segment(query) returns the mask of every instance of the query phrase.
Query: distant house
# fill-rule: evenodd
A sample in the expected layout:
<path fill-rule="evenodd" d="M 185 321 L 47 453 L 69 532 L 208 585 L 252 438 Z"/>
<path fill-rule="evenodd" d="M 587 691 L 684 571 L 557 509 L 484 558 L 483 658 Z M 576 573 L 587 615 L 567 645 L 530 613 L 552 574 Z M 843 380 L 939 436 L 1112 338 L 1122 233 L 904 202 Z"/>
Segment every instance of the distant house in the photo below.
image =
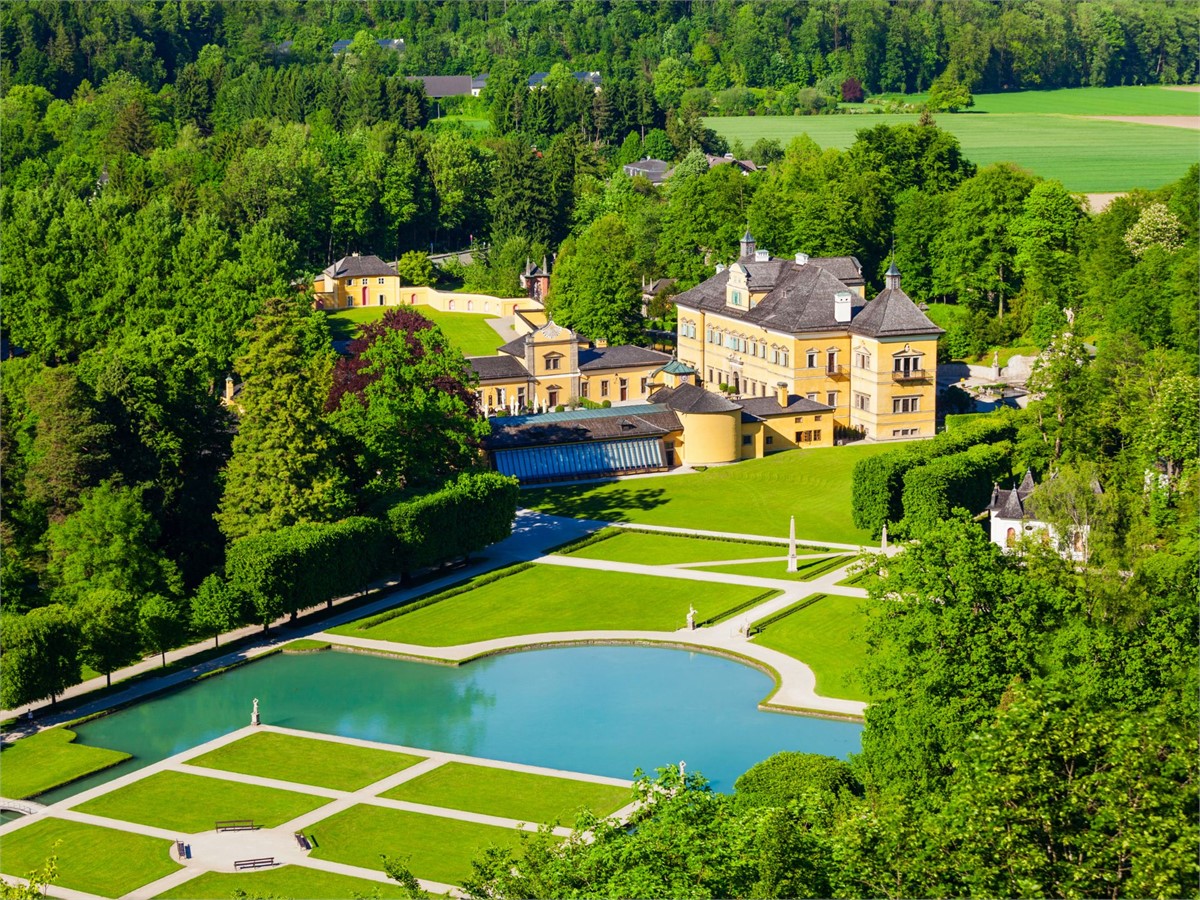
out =
<path fill-rule="evenodd" d="M 599 90 L 601 85 L 601 74 L 597 71 L 591 71 L 587 72 L 573 72 L 572 75 L 576 81 L 590 84 L 596 92 Z M 530 90 L 542 87 L 549 74 L 548 72 L 537 72 L 528 77 L 527 84 Z"/>
<path fill-rule="evenodd" d="M 402 52 L 405 48 L 405 44 L 404 40 L 399 38 L 391 39 L 382 38 L 375 41 L 381 48 L 395 52 Z M 334 42 L 331 48 L 331 55 L 338 56 L 345 52 L 354 41 L 351 39 L 343 39 Z M 291 42 L 282 42 L 288 44 L 288 50 L 290 50 Z M 281 52 L 289 52 L 287 51 L 281 49 Z"/>
<path fill-rule="evenodd" d="M 643 317 L 650 317 L 650 307 L 656 298 L 667 297 L 673 295 L 676 279 L 670 278 L 655 279 L 648 282 L 643 278 L 642 294 L 641 299 Z"/>
<path fill-rule="evenodd" d="M 623 171 L 631 178 L 639 176 L 647 178 L 654 186 L 662 185 L 671 174 L 672 166 L 667 162 L 657 159 L 645 158 L 637 162 L 623 165 Z"/>
<path fill-rule="evenodd" d="M 540 267 L 527 258 L 525 270 L 519 275 L 520 285 L 527 293 L 530 298 L 540 303 L 544 301 L 549 289 L 550 281 L 550 275 L 548 259 L 544 257 Z"/>
<path fill-rule="evenodd" d="M 401 301 L 399 293 L 400 283 L 394 264 L 390 264 L 374 255 L 363 256 L 356 253 L 337 261 L 326 268 L 314 286 L 315 294 L 320 309 L 336 309 L 373 305 L 398 305 Z"/>
<path fill-rule="evenodd" d="M 757 165 L 752 160 L 739 160 L 734 158 L 732 154 L 728 153 L 722 156 L 706 154 L 706 159 L 710 170 L 718 166 L 728 164 L 736 167 L 745 175 L 758 171 Z"/>
<path fill-rule="evenodd" d="M 471 87 L 470 92 L 472 96 L 478 97 L 485 88 L 488 80 L 488 73 L 482 73 L 471 78 Z"/>
<path fill-rule="evenodd" d="M 1029 500 L 1036 487 L 1032 474 L 1028 469 L 1021 483 L 1010 490 L 1002 489 L 996 484 L 986 511 L 989 516 L 991 541 L 1007 552 L 1012 551 L 1020 539 L 1036 536 L 1053 545 L 1064 558 L 1077 562 L 1085 562 L 1088 555 L 1089 528 L 1085 525 L 1071 529 L 1069 535 L 1061 536 L 1053 525 L 1037 518 L 1029 507 Z M 1098 483 L 1094 483 L 1091 490 L 1096 494 L 1104 493 Z"/>
<path fill-rule="evenodd" d="M 454 96 L 464 96 L 472 94 L 472 78 L 468 76 L 408 76 L 408 81 L 418 81 L 423 83 L 426 95 L 431 98 L 438 98 Z"/>

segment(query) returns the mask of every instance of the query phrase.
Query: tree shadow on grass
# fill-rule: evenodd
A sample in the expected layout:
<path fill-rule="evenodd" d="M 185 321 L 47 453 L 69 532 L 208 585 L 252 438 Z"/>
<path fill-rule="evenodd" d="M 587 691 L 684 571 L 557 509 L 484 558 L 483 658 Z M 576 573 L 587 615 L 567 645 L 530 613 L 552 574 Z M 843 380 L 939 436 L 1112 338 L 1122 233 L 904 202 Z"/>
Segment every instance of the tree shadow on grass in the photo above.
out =
<path fill-rule="evenodd" d="M 604 489 L 594 485 L 579 485 L 538 489 L 527 492 L 522 499 L 522 505 L 555 515 L 614 522 L 627 522 L 635 519 L 633 513 L 649 511 L 667 504 L 670 500 L 662 488 L 626 488 Z"/>

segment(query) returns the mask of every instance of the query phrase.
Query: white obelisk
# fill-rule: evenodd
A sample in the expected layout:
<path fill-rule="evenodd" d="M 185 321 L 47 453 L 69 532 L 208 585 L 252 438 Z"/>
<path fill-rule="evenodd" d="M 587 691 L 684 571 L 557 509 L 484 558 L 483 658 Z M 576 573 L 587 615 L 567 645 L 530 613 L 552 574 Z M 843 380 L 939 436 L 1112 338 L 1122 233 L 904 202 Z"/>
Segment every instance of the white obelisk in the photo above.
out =
<path fill-rule="evenodd" d="M 795 529 L 794 514 L 790 520 L 789 550 L 788 559 L 787 572 L 794 574 L 797 570 Z"/>

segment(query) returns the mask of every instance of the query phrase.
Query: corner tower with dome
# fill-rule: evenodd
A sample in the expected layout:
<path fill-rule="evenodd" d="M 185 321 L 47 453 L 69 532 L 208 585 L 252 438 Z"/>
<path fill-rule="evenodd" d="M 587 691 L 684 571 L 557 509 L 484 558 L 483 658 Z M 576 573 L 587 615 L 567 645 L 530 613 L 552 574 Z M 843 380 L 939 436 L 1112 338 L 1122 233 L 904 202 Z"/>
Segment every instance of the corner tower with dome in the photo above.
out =
<path fill-rule="evenodd" d="M 739 258 L 728 267 L 718 266 L 714 276 L 676 297 L 678 359 L 695 369 L 704 387 L 738 398 L 770 397 L 785 391 L 826 407 L 836 429 L 853 430 L 868 438 L 882 441 L 929 437 L 935 433 L 937 343 L 942 332 L 901 289 L 901 276 L 893 262 L 886 275 L 886 288 L 867 302 L 861 265 L 855 257 L 810 257 L 803 253 L 780 259 L 757 247 L 748 231 L 741 241 Z"/>

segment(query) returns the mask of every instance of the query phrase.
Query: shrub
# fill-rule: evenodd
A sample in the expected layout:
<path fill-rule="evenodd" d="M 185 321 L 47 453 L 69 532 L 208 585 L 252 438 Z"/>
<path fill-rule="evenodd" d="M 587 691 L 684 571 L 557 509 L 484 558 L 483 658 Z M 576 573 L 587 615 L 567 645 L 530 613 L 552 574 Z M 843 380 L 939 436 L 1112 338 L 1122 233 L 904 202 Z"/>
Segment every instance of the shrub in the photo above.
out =
<path fill-rule="evenodd" d="M 829 808 L 843 791 L 860 796 L 864 791 L 849 764 L 839 759 L 827 756 L 793 751 L 782 751 L 750 768 L 735 781 L 735 790 L 739 799 L 751 805 L 785 807 L 791 800 L 807 804 L 814 800 Z"/>
<path fill-rule="evenodd" d="M 911 537 L 948 518 L 956 507 L 977 514 L 987 503 L 994 484 L 1008 469 L 1013 446 L 1006 441 L 994 444 L 980 444 L 962 452 L 941 457 L 911 470 L 905 475 L 903 491 L 904 529 Z"/>

